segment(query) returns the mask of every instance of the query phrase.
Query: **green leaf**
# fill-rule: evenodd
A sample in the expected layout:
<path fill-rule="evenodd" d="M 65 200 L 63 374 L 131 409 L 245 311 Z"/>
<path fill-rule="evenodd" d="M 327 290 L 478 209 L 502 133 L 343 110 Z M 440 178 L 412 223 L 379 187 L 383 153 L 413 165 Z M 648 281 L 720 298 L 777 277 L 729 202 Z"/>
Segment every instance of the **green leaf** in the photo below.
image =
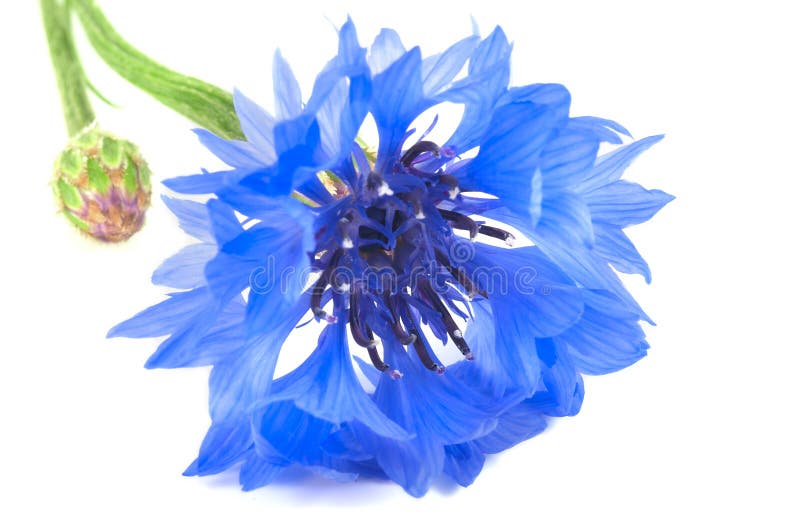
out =
<path fill-rule="evenodd" d="M 83 231 L 89 231 L 89 226 L 87 222 L 79 218 L 72 213 L 73 212 L 65 211 L 64 212 L 65 217 L 75 226 L 79 229 Z"/>
<path fill-rule="evenodd" d="M 83 206 L 83 200 L 77 188 L 67 183 L 62 179 L 58 179 L 56 183 L 56 193 L 66 207 L 72 210 L 80 210 Z"/>
<path fill-rule="evenodd" d="M 58 165 L 58 170 L 62 173 L 72 178 L 77 178 L 80 174 L 83 168 L 83 156 L 78 150 L 68 149 L 63 151 L 60 157 Z"/>
<path fill-rule="evenodd" d="M 107 193 L 111 184 L 110 179 L 103 168 L 102 168 L 95 158 L 87 158 L 87 167 L 89 186 L 91 189 L 103 195 Z"/>
<path fill-rule="evenodd" d="M 122 162 L 123 152 L 121 143 L 115 139 L 105 136 L 102 140 L 100 148 L 100 157 L 102 161 L 107 167 L 114 168 L 119 168 Z"/>
<path fill-rule="evenodd" d="M 135 195 L 138 187 L 138 182 L 137 171 L 133 160 L 129 157 L 127 157 L 126 165 L 123 180 L 125 190 L 128 195 L 131 196 Z"/>

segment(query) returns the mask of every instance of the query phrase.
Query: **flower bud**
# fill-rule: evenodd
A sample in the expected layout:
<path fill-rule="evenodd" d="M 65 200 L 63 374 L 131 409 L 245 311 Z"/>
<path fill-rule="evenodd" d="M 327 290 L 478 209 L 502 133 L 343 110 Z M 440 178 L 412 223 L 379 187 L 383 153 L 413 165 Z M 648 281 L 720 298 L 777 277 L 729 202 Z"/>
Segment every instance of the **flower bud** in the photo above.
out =
<path fill-rule="evenodd" d="M 118 242 L 126 240 L 141 228 L 151 197 L 150 170 L 135 145 L 91 127 L 78 134 L 61 154 L 55 164 L 53 188 L 62 212 L 71 223 L 83 232 L 96 239 L 107 242 Z"/>

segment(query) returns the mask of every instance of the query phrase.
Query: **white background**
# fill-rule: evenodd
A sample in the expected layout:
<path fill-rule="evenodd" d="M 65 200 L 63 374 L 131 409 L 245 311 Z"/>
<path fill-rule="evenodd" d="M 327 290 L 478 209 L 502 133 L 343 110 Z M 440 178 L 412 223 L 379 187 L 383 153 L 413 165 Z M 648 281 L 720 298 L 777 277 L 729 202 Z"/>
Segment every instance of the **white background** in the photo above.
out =
<path fill-rule="evenodd" d="M 141 367 L 157 341 L 105 340 L 110 326 L 162 298 L 163 290 L 149 284 L 150 271 L 186 241 L 162 203 L 156 200 L 144 230 L 124 246 L 99 246 L 77 235 L 56 213 L 48 184 L 53 159 L 67 141 L 35 1 L 7 3 L 0 24 L 2 71 L 0 86 L 0 215 L 2 219 L 0 379 L 0 530 L 294 530 L 326 525 L 335 530 L 396 528 L 570 530 L 777 530 L 798 530 L 797 381 L 799 365 L 797 282 L 798 126 L 797 19 L 786 3 L 676 2 L 518 2 L 281 2 L 281 8 L 243 0 L 100 2 L 122 35 L 164 63 L 232 90 L 235 85 L 262 103 L 271 104 L 270 67 L 273 50 L 280 45 L 308 94 L 315 72 L 336 51 L 334 30 L 350 12 L 366 45 L 383 25 L 397 28 L 406 43 L 433 54 L 471 31 L 470 13 L 486 34 L 499 22 L 514 42 L 513 75 L 515 83 L 560 82 L 571 88 L 574 115 L 590 114 L 617 120 L 638 137 L 664 132 L 667 138 L 640 158 L 626 176 L 679 197 L 650 223 L 629 231 L 654 272 L 652 285 L 629 279 L 632 290 L 659 325 L 648 329 L 650 356 L 618 374 L 588 379 L 582 414 L 558 422 L 546 433 L 490 460 L 475 484 L 466 490 L 442 484 L 418 501 L 391 483 L 370 481 L 342 485 L 313 478 L 287 479 L 253 493 L 240 492 L 234 475 L 202 479 L 181 477 L 207 428 L 207 370 L 146 371 Z M 186 121 L 123 82 L 98 61 L 80 37 L 90 78 L 120 109 L 95 104 L 100 122 L 109 130 L 139 143 L 158 179 L 221 166 L 198 145 Z"/>

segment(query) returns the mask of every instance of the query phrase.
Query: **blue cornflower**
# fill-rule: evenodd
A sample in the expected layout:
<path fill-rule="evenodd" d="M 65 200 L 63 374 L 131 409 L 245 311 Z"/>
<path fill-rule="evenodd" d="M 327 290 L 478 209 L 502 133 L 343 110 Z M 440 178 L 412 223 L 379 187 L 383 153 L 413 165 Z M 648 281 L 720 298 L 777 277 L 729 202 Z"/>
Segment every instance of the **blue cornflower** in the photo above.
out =
<path fill-rule="evenodd" d="M 626 166 L 660 137 L 645 138 L 598 157 L 601 143 L 619 144 L 627 133 L 619 124 L 598 118 L 569 116 L 570 95 L 564 87 L 550 83 L 508 88 L 511 46 L 499 27 L 487 38 L 467 37 L 436 56 L 422 58 L 419 48 L 405 49 L 395 31 L 383 30 L 368 51 L 359 45 L 352 21 L 341 27 L 338 55 L 323 68 L 305 105 L 289 65 L 277 54 L 274 62 L 275 116 L 237 92 L 233 98 L 247 141 L 224 140 L 202 130 L 197 135 L 231 169 L 167 180 L 165 184 L 180 194 L 212 194 L 206 203 L 164 198 L 186 232 L 200 240 L 166 261 L 155 273 L 152 281 L 183 290 L 112 329 L 110 336 L 167 337 L 147 363 L 148 368 L 213 365 L 210 381 L 210 428 L 187 475 L 213 474 L 239 464 L 242 487 L 249 490 L 269 483 L 285 468 L 298 464 L 340 480 L 362 475 L 388 477 L 419 497 L 442 472 L 467 486 L 480 471 L 486 454 L 499 452 L 544 430 L 547 417 L 575 415 L 583 400 L 582 374 L 600 374 L 623 368 L 645 355 L 647 347 L 639 322 L 648 318 L 621 284 L 614 270 L 650 276 L 646 264 L 621 230 L 647 220 L 672 197 L 619 179 Z M 410 125 L 424 111 L 441 102 L 464 104 L 464 116 L 450 139 L 441 146 L 415 134 Z M 312 318 L 326 324 L 316 346 L 296 369 L 276 379 L 275 368 L 282 345 L 297 326 Z M 363 148 L 356 134 L 369 114 L 380 133 L 376 152 Z M 440 345 L 454 344 L 462 360 L 446 364 Z M 535 244 L 513 248 L 511 225 Z"/>

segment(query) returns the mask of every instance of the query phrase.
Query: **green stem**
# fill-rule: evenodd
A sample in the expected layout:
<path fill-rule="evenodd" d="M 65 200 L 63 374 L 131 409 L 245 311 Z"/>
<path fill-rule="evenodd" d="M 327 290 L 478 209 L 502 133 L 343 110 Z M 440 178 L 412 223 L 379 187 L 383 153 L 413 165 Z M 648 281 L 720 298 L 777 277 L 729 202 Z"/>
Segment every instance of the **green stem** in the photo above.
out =
<path fill-rule="evenodd" d="M 85 77 L 73 41 L 69 21 L 69 11 L 64 4 L 55 0 L 40 0 L 41 10 L 50 53 L 61 98 L 64 116 L 69 135 L 73 136 L 93 122 L 95 118 L 86 90 Z"/>
<path fill-rule="evenodd" d="M 245 139 L 243 135 L 230 93 L 198 79 L 180 74 L 156 62 L 132 46 L 117 33 L 93 0 L 71 0 L 71 7 L 77 14 L 90 42 L 102 59 L 115 71 L 134 85 L 145 91 L 165 105 L 219 136 L 231 139 Z"/>

